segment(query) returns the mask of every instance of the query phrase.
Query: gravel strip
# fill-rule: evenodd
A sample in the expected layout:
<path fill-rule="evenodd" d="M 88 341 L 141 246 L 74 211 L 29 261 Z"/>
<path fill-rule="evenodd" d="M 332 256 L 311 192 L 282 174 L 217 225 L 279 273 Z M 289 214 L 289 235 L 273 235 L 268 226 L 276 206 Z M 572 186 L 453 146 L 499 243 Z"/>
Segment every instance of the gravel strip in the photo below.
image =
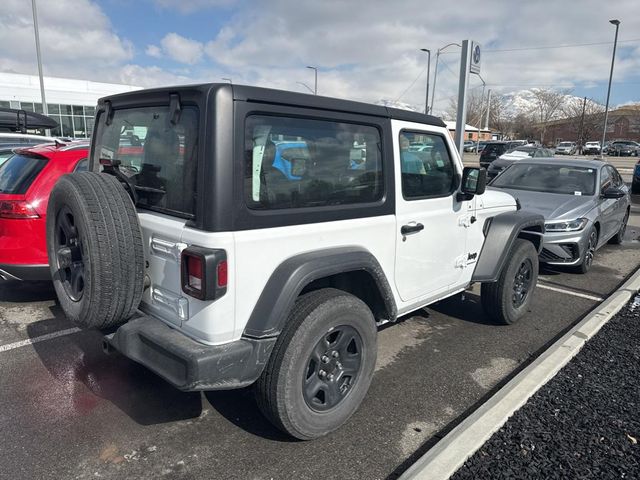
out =
<path fill-rule="evenodd" d="M 554 378 L 543 387 L 452 476 L 452 480 L 475 479 L 610 478 L 640 479 L 640 294 L 614 316 Z"/>

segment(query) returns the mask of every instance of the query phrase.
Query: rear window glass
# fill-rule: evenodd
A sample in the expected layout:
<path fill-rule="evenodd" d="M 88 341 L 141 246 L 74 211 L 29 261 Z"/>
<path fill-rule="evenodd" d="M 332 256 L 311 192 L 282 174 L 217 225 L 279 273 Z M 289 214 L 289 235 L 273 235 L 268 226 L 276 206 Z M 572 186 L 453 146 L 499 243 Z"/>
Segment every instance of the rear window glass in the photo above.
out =
<path fill-rule="evenodd" d="M 371 126 L 343 123 L 332 121 L 255 115 L 247 117 L 245 135 L 245 199 L 248 206 L 254 209 L 285 209 L 374 202 L 381 199 L 383 194 L 383 178 L 380 134 L 377 128 Z"/>
<path fill-rule="evenodd" d="M 15 154 L 0 166 L 0 193 L 11 194 L 24 194 L 45 166 L 48 161 L 43 157 Z"/>
<path fill-rule="evenodd" d="M 487 144 L 482 152 L 487 154 L 494 153 L 500 154 L 504 153 L 507 149 L 507 148 L 506 144 Z"/>
<path fill-rule="evenodd" d="M 98 164 L 100 159 L 109 160 L 114 164 L 119 162 L 119 168 L 134 184 L 138 197 L 137 206 L 180 216 L 192 217 L 195 211 L 198 133 L 198 110 L 193 107 L 184 107 L 176 123 L 172 125 L 169 106 L 158 106 L 115 110 L 111 124 L 106 126 L 102 119 L 98 127 L 93 156 L 94 164 Z"/>

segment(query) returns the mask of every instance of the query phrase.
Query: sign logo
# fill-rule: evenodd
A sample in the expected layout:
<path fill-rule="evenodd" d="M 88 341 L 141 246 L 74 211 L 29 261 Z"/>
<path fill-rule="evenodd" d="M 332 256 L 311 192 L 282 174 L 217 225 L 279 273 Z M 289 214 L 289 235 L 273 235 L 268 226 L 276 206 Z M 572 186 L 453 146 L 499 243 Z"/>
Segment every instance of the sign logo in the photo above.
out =
<path fill-rule="evenodd" d="M 473 53 L 473 62 L 477 64 L 480 63 L 480 56 L 481 54 L 479 45 L 475 45 L 475 47 Z"/>
<path fill-rule="evenodd" d="M 476 74 L 480 74 L 481 56 L 481 48 L 479 44 L 472 41 L 471 52 L 470 72 Z"/>

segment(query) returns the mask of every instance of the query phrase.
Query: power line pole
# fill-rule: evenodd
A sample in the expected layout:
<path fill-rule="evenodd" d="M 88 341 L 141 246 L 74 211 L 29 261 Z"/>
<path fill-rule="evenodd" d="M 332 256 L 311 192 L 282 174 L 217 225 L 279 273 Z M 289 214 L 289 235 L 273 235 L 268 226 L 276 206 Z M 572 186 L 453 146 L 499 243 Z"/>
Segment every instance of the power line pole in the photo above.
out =
<path fill-rule="evenodd" d="M 604 120 L 602 142 L 600 152 L 600 158 L 603 159 L 604 146 L 606 139 L 609 103 L 612 78 L 614 66 L 617 43 L 618 33 L 620 21 L 616 19 L 613 19 L 608 22 L 616 26 L 614 44 L 611 63 L 610 75 L 609 79 L 607 95 L 605 111 L 605 116 Z"/>
<path fill-rule="evenodd" d="M 582 115 L 581 113 L 580 131 L 579 140 L 580 144 L 579 145 L 580 155 L 582 155 L 584 143 L 583 133 L 584 131 L 584 118 L 585 114 L 586 102 L 587 97 L 586 96 L 583 98 Z"/>
<path fill-rule="evenodd" d="M 490 88 L 488 91 L 487 105 L 487 109 L 485 123 L 485 130 L 488 130 L 489 128 L 489 116 L 491 104 L 491 94 L 492 90 Z"/>

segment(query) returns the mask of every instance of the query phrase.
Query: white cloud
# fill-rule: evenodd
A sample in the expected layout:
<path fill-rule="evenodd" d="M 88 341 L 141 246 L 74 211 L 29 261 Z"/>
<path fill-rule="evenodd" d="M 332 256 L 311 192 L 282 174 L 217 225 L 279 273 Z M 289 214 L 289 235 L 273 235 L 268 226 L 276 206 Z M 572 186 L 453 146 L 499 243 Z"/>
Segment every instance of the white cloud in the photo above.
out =
<path fill-rule="evenodd" d="M 189 14 L 200 10 L 218 7 L 226 7 L 235 3 L 235 0 L 153 0 L 156 5 L 161 8 L 164 9 L 176 10 L 183 14 Z"/>
<path fill-rule="evenodd" d="M 490 49 L 613 41 L 614 30 L 605 19 L 619 16 L 623 21 L 620 32 L 629 32 L 626 38 L 635 38 L 640 25 L 636 0 L 625 0 L 603 4 L 598 0 L 583 1 L 577 9 L 574 4 L 552 0 L 523 3 L 488 0 L 479 8 L 471 1 L 441 3 L 435 8 L 426 8 L 423 1 L 376 2 L 328 0 L 320 2 L 293 2 L 285 0 L 260 2 L 260 10 L 245 10 L 225 25 L 205 47 L 206 54 L 217 63 L 234 72 L 242 72 L 256 84 L 299 90 L 298 81 L 310 82 L 313 74 L 303 67 L 308 64 L 319 66 L 319 91 L 323 94 L 368 101 L 384 98 L 394 100 L 421 74 L 415 83 L 401 99 L 414 105 L 424 105 L 426 55 L 419 48 L 430 48 L 432 52 L 432 74 L 437 47 L 466 38 L 476 39 L 484 46 L 482 76 L 494 91 L 512 91 L 532 86 L 569 87 L 584 83 L 607 82 L 612 45 L 510 52 L 489 52 Z M 459 49 L 450 48 L 451 54 L 442 55 L 438 74 L 437 109 L 444 110 L 457 89 Z M 621 80 L 635 74 L 640 66 L 640 55 L 629 55 L 632 44 L 621 43 L 616 66 L 616 79 Z M 472 86 L 482 85 L 474 76 Z M 603 96 L 594 90 L 593 97 Z"/>
<path fill-rule="evenodd" d="M 127 64 L 118 71 L 117 77 L 112 80 L 119 83 L 143 87 L 153 87 L 165 85 L 175 85 L 180 84 L 193 83 L 194 79 L 188 76 L 171 73 L 157 66 L 145 67 L 133 64 Z"/>
<path fill-rule="evenodd" d="M 161 58 L 162 56 L 162 52 L 161 48 L 156 45 L 148 45 L 145 51 L 145 53 L 149 56 L 156 58 Z"/>
<path fill-rule="evenodd" d="M 38 18 L 41 48 L 45 69 L 48 74 L 63 76 L 71 72 L 82 71 L 81 65 L 117 66 L 133 58 L 133 45 L 127 40 L 122 38 L 112 31 L 109 19 L 98 6 L 88 0 L 58 0 L 38 3 Z M 4 0 L 0 15 L 0 69 L 32 73 L 35 68 L 35 45 L 31 4 L 22 0 Z"/>
<path fill-rule="evenodd" d="M 168 33 L 161 41 L 162 51 L 170 58 L 177 62 L 192 65 L 196 63 L 202 58 L 204 50 L 203 44 L 199 42 L 182 36 L 176 33 Z"/>
<path fill-rule="evenodd" d="M 419 108 L 423 106 L 426 75 L 426 55 L 419 48 L 432 49 L 432 75 L 437 47 L 471 37 L 484 46 L 482 75 L 495 93 L 538 87 L 589 87 L 590 96 L 603 101 L 611 56 L 611 43 L 585 47 L 494 52 L 489 50 L 534 46 L 612 42 L 614 30 L 606 19 L 617 17 L 622 20 L 619 48 L 614 75 L 614 82 L 640 82 L 640 42 L 624 42 L 638 37 L 640 29 L 637 0 L 621 0 L 603 3 L 599 0 L 584 0 L 578 9 L 570 3 L 547 0 L 526 3 L 486 0 L 481 9 L 470 0 L 426 6 L 423 0 L 400 0 L 393 2 L 362 0 L 327 0 L 312 2 L 288 0 L 145 0 L 162 12 L 219 16 L 211 24 L 220 25 L 219 8 L 233 7 L 233 16 L 223 21 L 220 30 L 210 32 L 210 41 L 202 42 L 188 37 L 188 30 L 159 31 L 152 17 L 141 28 L 163 40 L 149 45 L 135 45 L 145 61 L 158 57 L 160 66 L 137 65 L 132 43 L 114 29 L 109 19 L 93 0 L 39 1 L 40 26 L 45 74 L 109 81 L 122 81 L 144 86 L 201 81 L 220 81 L 220 77 L 232 77 L 234 82 L 307 92 L 298 82 L 313 86 L 313 72 L 303 67 L 313 64 L 319 68 L 318 87 L 320 94 L 370 102 L 398 100 Z M 5 0 L 0 15 L 0 70 L 35 73 L 35 58 L 30 1 Z M 445 111 L 457 88 L 459 49 L 451 48 L 440 57 L 435 112 Z M 479 93 L 480 81 L 474 75 L 471 86 Z"/>

